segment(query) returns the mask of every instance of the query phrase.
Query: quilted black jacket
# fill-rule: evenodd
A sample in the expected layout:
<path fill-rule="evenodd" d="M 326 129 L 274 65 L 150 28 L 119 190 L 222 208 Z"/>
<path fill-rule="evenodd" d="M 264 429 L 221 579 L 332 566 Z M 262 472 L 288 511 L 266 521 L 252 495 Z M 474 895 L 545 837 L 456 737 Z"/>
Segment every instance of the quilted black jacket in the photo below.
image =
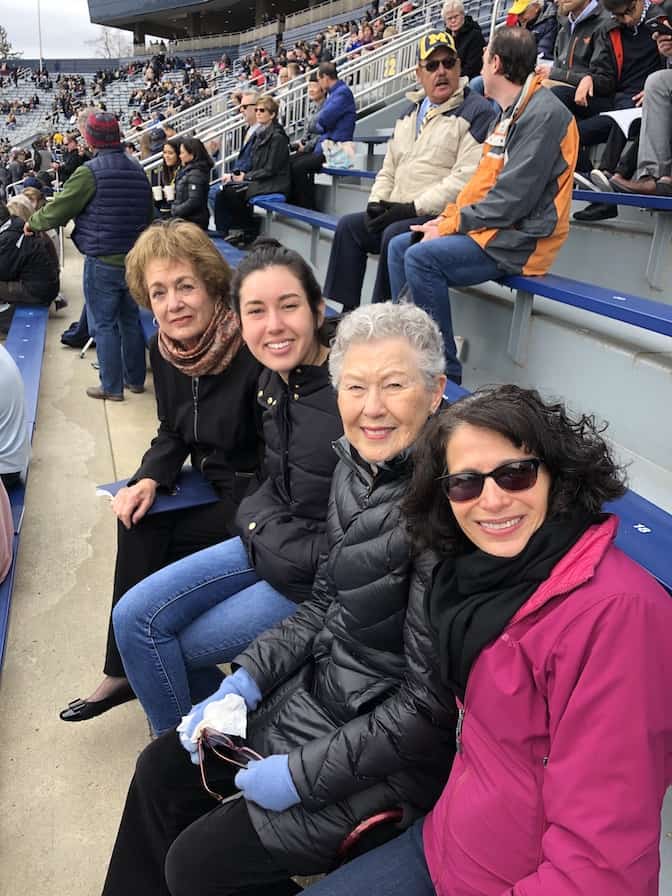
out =
<path fill-rule="evenodd" d="M 289 753 L 289 767 L 302 803 L 282 813 L 269 812 L 249 802 L 250 817 L 264 845 L 282 863 L 296 873 L 317 873 L 335 867 L 340 842 L 363 820 L 384 809 L 403 808 L 400 830 L 428 811 L 440 794 L 454 756 L 455 702 L 441 684 L 431 636 L 424 619 L 423 598 L 436 559 L 428 553 L 412 561 L 399 505 L 411 471 L 408 459 L 382 466 L 375 475 L 355 457 L 344 438 L 337 445 L 340 461 L 334 474 L 328 520 L 329 555 L 320 567 L 312 598 L 301 605 L 294 615 L 256 639 L 234 662 L 251 673 L 265 698 L 249 719 L 248 740 L 262 755 Z"/>

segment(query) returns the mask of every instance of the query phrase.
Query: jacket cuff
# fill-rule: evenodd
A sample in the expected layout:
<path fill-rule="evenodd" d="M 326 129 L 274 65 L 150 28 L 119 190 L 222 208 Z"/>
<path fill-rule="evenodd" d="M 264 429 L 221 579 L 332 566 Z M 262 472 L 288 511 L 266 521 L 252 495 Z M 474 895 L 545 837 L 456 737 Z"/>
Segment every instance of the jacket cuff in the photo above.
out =
<path fill-rule="evenodd" d="M 452 235 L 460 231 L 460 213 L 458 208 L 454 205 L 446 208 L 438 225 L 438 231 L 441 236 L 445 236 Z"/>

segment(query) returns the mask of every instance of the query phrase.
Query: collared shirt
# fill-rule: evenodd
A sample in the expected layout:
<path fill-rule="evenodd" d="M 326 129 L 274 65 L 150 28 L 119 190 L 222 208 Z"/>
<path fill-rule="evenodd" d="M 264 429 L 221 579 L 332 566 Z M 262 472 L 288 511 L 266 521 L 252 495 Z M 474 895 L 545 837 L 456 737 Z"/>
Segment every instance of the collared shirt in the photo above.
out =
<path fill-rule="evenodd" d="M 573 17 L 571 13 L 568 15 L 568 19 L 570 26 L 572 34 L 577 24 L 582 21 L 594 12 L 599 6 L 598 0 L 590 0 L 590 1 L 584 10 L 575 18 Z"/>
<path fill-rule="evenodd" d="M 424 97 L 418 110 L 416 122 L 416 138 L 420 133 L 425 117 L 430 110 L 436 108 L 437 104 L 431 102 L 427 96 Z"/>

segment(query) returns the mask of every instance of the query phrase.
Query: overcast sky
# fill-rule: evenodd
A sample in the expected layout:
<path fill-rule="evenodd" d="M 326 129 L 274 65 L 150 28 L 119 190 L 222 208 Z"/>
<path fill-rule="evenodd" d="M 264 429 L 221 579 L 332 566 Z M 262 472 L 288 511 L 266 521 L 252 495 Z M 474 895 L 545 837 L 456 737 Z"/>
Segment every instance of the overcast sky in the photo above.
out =
<path fill-rule="evenodd" d="M 85 41 L 97 38 L 100 28 L 90 23 L 87 0 L 40 0 L 43 58 L 76 57 L 91 57 L 98 54 Z M 37 0 L 3 0 L 0 4 L 0 22 L 6 29 L 14 51 L 23 51 L 24 58 L 37 58 L 39 54 Z M 132 32 L 126 32 L 131 39 Z"/>

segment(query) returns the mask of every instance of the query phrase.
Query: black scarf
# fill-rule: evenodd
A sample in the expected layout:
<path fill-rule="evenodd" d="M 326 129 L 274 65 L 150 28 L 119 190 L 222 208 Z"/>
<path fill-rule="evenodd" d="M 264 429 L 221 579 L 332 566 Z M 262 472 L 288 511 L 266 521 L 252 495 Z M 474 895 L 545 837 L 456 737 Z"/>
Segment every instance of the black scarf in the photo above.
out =
<path fill-rule="evenodd" d="M 476 549 L 458 556 L 448 557 L 435 568 L 432 583 L 425 596 L 425 613 L 439 653 L 442 680 L 463 700 L 470 668 L 481 650 L 498 636 L 518 610 L 549 576 L 553 568 L 597 519 L 586 512 L 547 521 L 534 533 L 521 553 L 511 558 L 499 558 Z"/>

